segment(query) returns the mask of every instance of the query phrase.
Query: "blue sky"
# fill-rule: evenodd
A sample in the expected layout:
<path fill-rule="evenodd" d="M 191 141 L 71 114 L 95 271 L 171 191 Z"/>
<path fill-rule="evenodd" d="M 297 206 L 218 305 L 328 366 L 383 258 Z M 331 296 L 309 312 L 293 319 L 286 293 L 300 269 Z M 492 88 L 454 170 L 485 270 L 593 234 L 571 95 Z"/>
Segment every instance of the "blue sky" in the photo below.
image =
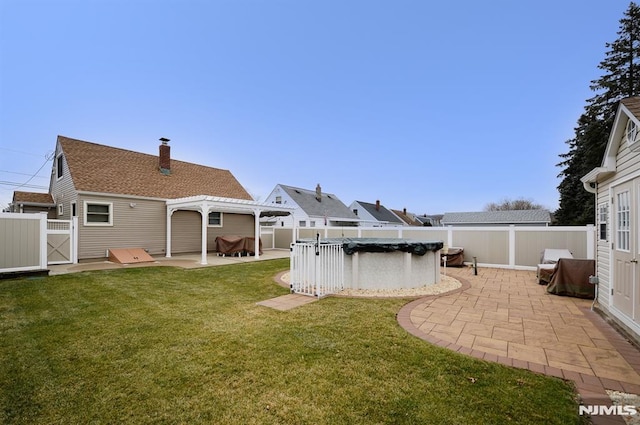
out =
<path fill-rule="evenodd" d="M 160 137 L 171 138 L 172 158 L 230 170 L 255 198 L 263 200 L 278 183 L 312 189 L 320 182 L 324 191 L 335 194 L 347 205 L 356 199 L 423 214 L 482 210 L 488 203 L 525 197 L 554 211 L 558 206 L 558 161 L 591 93 L 588 83 L 601 75 L 598 64 L 605 57 L 606 43 L 614 41 L 629 0 L 502 0 L 445 2 L 422 0 L 0 0 L 0 207 L 10 202 L 13 190 L 46 191 L 52 164 L 46 161 L 60 135 L 156 155 Z"/>

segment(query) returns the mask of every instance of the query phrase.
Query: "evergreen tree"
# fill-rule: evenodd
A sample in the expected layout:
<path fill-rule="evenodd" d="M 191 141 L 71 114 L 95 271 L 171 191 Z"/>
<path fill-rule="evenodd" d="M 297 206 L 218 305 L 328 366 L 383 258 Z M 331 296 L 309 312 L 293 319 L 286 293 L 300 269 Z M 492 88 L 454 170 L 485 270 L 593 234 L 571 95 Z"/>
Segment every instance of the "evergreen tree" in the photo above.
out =
<path fill-rule="evenodd" d="M 561 155 L 562 161 L 557 165 L 564 168 L 558 176 L 563 178 L 558 188 L 560 195 L 560 206 L 554 215 L 558 225 L 581 225 L 595 223 L 594 195 L 584 189 L 580 179 L 594 168 L 601 164 L 619 101 L 624 98 L 640 94 L 640 8 L 632 1 L 620 22 L 617 41 L 606 44 L 607 51 L 605 58 L 597 67 L 606 73 L 597 80 L 591 81 L 590 89 L 597 93 L 588 100 L 584 112 L 578 120 L 574 138 L 567 141 L 569 152 Z"/>

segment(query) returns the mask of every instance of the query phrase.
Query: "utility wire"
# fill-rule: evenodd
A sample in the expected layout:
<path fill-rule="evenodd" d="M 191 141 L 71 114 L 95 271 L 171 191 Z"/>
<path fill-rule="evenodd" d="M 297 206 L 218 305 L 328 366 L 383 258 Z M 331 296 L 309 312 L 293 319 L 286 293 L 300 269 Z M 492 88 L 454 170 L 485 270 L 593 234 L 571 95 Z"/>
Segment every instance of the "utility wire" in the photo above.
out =
<path fill-rule="evenodd" d="M 0 173 L 4 173 L 20 175 L 28 176 L 32 176 L 32 174 L 30 173 L 12 172 L 13 171 L 4 170 L 0 170 Z M 36 176 L 37 178 L 41 178 L 45 179 L 49 177 L 43 176 Z M 20 183 L 15 183 L 18 184 Z"/>
<path fill-rule="evenodd" d="M 38 189 L 46 189 L 49 187 L 45 186 L 32 184 L 13 182 L 7 181 L 0 181 L 0 185 L 11 186 L 16 187 L 14 188 L 22 187 Z"/>
<path fill-rule="evenodd" d="M 34 156 L 40 156 L 40 154 L 36 154 L 32 152 L 28 152 L 5 148 L 0 147 L 0 150 L 2 150 L 17 153 Z"/>
<path fill-rule="evenodd" d="M 31 185 L 27 186 L 31 180 L 33 180 L 42 169 L 46 166 L 49 161 L 53 159 L 54 155 L 54 153 L 49 153 L 49 154 L 45 156 L 45 161 L 39 169 L 25 182 L 14 187 L 14 189 L 17 189 L 23 187 L 30 187 L 34 185 Z"/>

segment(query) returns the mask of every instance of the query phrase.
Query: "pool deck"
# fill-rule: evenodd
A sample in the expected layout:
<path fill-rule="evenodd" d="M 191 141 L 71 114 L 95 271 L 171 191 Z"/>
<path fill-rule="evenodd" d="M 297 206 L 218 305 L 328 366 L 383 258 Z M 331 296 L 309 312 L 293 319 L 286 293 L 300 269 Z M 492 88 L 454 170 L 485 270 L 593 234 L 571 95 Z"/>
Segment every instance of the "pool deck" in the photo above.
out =
<path fill-rule="evenodd" d="M 596 312 L 591 310 L 592 301 L 548 294 L 545 286 L 537 284 L 535 272 L 488 268 L 480 268 L 475 276 L 472 268 L 447 268 L 447 274 L 461 281 L 464 285 L 459 289 L 443 295 L 426 297 L 410 302 L 401 309 L 397 316 L 399 324 L 412 334 L 428 342 L 454 351 L 481 359 L 574 381 L 585 405 L 612 405 L 605 389 L 639 395 L 640 391 L 640 351 L 612 327 Z M 625 423 L 621 416 L 592 416 L 593 424 Z"/>

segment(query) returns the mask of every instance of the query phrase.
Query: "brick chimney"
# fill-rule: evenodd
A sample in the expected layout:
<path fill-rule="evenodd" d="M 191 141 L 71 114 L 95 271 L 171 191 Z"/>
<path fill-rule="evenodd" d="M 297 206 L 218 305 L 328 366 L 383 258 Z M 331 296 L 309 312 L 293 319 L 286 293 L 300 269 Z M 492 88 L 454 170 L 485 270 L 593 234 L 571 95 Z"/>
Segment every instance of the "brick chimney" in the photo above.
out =
<path fill-rule="evenodd" d="M 163 137 L 159 139 L 161 143 L 159 147 L 159 166 L 161 174 L 170 175 L 171 171 L 170 146 L 168 145 L 169 139 Z"/>
<path fill-rule="evenodd" d="M 376 200 L 376 204 L 375 207 L 376 211 L 380 211 L 380 200 Z"/>
<path fill-rule="evenodd" d="M 321 202 L 322 197 L 322 193 L 320 184 L 317 184 L 316 189 L 316 195 L 315 197 L 318 202 Z"/>

